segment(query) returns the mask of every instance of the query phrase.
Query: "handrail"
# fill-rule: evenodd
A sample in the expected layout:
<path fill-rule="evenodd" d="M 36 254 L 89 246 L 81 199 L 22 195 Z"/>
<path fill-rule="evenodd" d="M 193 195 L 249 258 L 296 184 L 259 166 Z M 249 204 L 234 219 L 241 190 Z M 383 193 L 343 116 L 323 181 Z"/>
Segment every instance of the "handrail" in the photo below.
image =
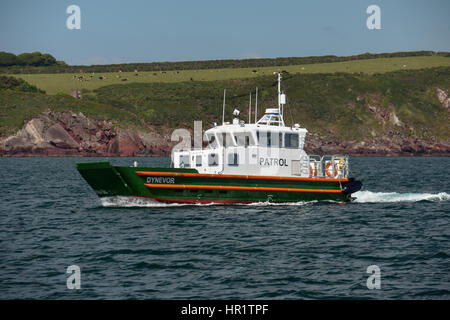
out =
<path fill-rule="evenodd" d="M 344 155 L 335 154 L 337 155 L 326 155 L 322 156 L 316 155 L 309 155 L 309 161 L 311 170 L 310 171 L 310 176 L 318 177 L 333 178 L 338 179 L 347 178 L 349 174 L 349 156 Z"/>

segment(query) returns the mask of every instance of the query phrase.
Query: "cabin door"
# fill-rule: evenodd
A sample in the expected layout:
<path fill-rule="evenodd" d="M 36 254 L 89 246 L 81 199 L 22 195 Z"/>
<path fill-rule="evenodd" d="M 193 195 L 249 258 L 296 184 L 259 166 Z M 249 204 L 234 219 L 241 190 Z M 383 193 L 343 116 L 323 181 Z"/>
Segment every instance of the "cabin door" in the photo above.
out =
<path fill-rule="evenodd" d="M 292 170 L 291 174 L 294 175 L 301 175 L 301 171 L 300 160 L 292 160 L 291 163 L 291 170 Z"/>

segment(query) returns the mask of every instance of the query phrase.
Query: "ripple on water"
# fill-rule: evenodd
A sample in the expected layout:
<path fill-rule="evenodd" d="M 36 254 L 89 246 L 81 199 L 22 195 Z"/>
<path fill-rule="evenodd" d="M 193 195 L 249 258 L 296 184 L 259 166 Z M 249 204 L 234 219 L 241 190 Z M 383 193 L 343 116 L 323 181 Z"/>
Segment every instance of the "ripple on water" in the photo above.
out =
<path fill-rule="evenodd" d="M 4 191 L 0 203 L 0 268 L 0 298 L 87 299 L 301 299 L 448 299 L 450 284 L 448 275 L 450 239 L 450 158 L 352 158 L 352 171 L 359 174 L 366 189 L 354 194 L 356 202 L 343 204 L 332 202 L 302 202 L 285 204 L 257 203 L 242 205 L 168 205 L 141 199 L 117 198 L 99 200 L 74 168 L 76 162 L 100 159 L 52 158 L 1 158 Z M 75 292 L 66 289 L 66 268 L 73 264 L 79 265 L 82 273 L 82 290 Z M 367 267 L 374 264 L 381 268 L 382 290 L 367 290 Z M 168 165 L 168 158 L 143 158 L 138 161 L 147 167 Z M 117 164 L 130 165 L 132 158 L 112 159 Z M 435 167 L 441 168 L 437 177 Z"/>

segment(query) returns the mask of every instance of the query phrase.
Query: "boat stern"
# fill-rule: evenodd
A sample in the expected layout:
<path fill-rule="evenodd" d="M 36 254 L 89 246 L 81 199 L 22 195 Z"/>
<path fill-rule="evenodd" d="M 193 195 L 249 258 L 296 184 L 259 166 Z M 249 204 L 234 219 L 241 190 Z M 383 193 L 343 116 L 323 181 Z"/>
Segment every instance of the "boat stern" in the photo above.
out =
<path fill-rule="evenodd" d="M 353 178 L 349 178 L 349 181 L 343 185 L 342 192 L 348 195 L 349 199 L 353 200 L 352 199 L 351 194 L 352 194 L 358 191 L 362 188 L 362 182 Z"/>

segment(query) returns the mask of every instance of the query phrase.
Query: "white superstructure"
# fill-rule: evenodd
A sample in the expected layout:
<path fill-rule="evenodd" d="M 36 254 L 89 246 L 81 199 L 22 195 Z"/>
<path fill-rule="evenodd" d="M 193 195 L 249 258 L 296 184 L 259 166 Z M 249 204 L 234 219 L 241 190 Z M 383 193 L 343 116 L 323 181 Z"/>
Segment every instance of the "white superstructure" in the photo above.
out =
<path fill-rule="evenodd" d="M 266 109 L 264 115 L 255 123 L 245 123 L 243 119 L 238 119 L 239 111 L 235 110 L 232 123 L 223 123 L 205 131 L 205 137 L 208 142 L 208 147 L 204 149 L 177 150 L 172 153 L 172 163 L 175 168 L 195 168 L 199 173 L 216 174 L 247 175 L 294 177 L 318 177 L 341 178 L 347 177 L 348 170 L 347 157 L 339 156 L 308 156 L 304 150 L 305 139 L 308 131 L 297 124 L 291 127 L 285 126 L 283 118 L 283 111 L 286 100 L 285 94 L 281 92 L 281 75 L 278 73 L 278 107 Z"/>

